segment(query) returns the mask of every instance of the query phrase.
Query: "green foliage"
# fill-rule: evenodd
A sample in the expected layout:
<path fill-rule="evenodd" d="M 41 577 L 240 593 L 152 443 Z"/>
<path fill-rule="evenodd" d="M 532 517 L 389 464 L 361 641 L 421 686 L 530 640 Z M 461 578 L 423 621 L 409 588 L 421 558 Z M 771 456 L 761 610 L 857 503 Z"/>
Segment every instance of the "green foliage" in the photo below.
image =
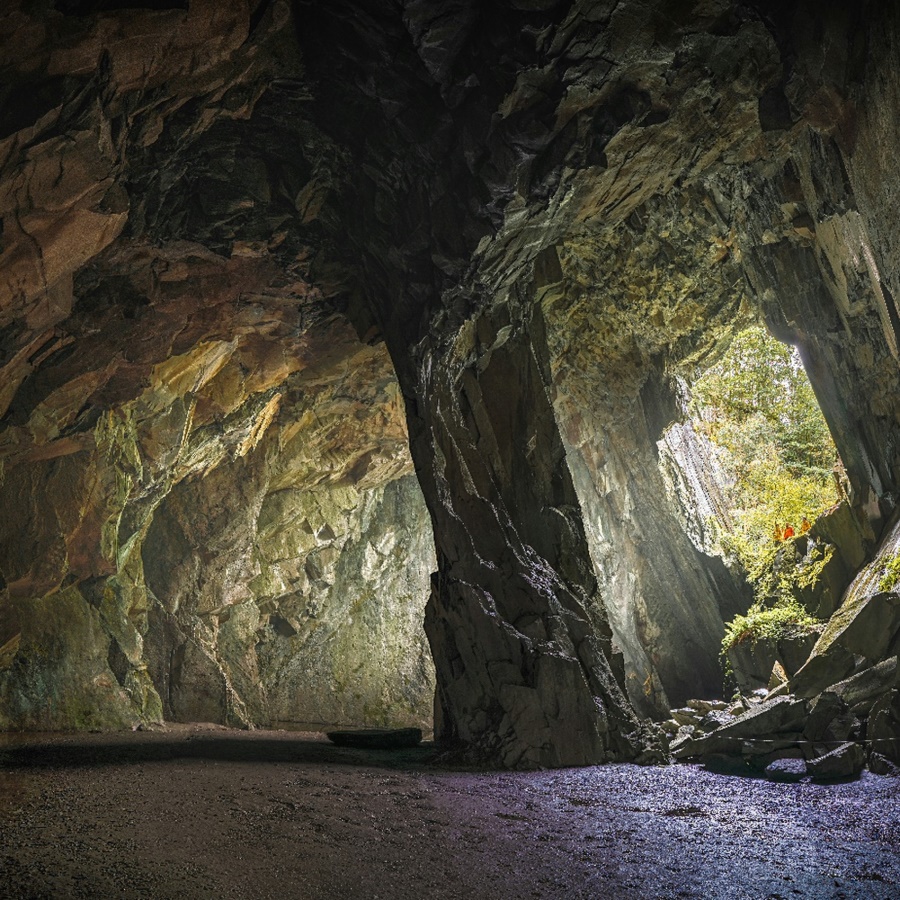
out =
<path fill-rule="evenodd" d="M 745 616 L 738 616 L 727 625 L 721 653 L 744 641 L 776 641 L 789 635 L 817 630 L 821 623 L 809 615 L 797 598 L 816 584 L 835 549 L 819 541 L 801 557 L 794 540 L 776 541 L 775 528 L 790 522 L 798 533 L 803 516 L 813 520 L 838 499 L 832 472 L 838 456 L 797 352 L 769 336 L 761 326 L 737 335 L 728 353 L 692 385 L 692 413 L 694 424 L 718 449 L 718 458 L 730 483 L 728 526 L 717 523 L 716 540 L 723 553 L 739 561 L 755 591 L 755 603 Z"/>
<path fill-rule="evenodd" d="M 770 337 L 762 327 L 753 327 L 737 335 L 725 357 L 692 384 L 691 410 L 695 427 L 719 448 L 719 460 L 731 483 L 729 501 L 729 529 L 718 528 L 718 544 L 724 553 L 737 559 L 744 567 L 760 601 L 788 600 L 792 584 L 820 574 L 825 559 L 801 572 L 788 564 L 776 573 L 775 553 L 785 545 L 774 540 L 774 527 L 790 522 L 797 533 L 803 516 L 812 520 L 838 499 L 832 473 L 838 455 L 796 350 Z"/>
<path fill-rule="evenodd" d="M 754 604 L 745 616 L 738 616 L 727 625 L 722 644 L 722 654 L 735 645 L 748 641 L 756 642 L 762 640 L 774 642 L 784 638 L 798 634 L 808 634 L 818 630 L 821 624 L 818 620 L 812 618 L 798 602 L 793 599 L 771 608 L 765 608 L 759 604 Z"/>
<path fill-rule="evenodd" d="M 732 452 L 741 462 L 759 460 L 759 450 L 773 450 L 782 466 L 793 475 L 829 476 L 837 456 L 825 422 L 796 350 L 772 338 L 762 327 L 754 327 L 737 334 L 725 357 L 692 385 L 694 415 L 705 424 L 709 438 Z"/>
<path fill-rule="evenodd" d="M 889 560 L 885 566 L 883 575 L 879 582 L 879 590 L 885 592 L 893 590 L 900 579 L 900 554 L 896 554 Z"/>

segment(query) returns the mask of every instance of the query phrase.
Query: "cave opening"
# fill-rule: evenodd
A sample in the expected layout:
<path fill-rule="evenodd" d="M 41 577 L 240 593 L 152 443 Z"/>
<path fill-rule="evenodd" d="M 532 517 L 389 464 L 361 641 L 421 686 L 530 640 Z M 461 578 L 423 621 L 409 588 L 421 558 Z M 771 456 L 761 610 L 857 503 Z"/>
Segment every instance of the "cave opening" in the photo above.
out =
<path fill-rule="evenodd" d="M 750 607 L 726 622 L 722 650 L 725 694 L 769 687 L 771 677 L 751 676 L 743 668 L 743 646 L 763 638 L 774 643 L 792 638 L 810 650 L 831 611 L 820 595 L 827 589 L 821 578 L 836 548 L 821 539 L 827 525 L 816 526 L 820 516 L 834 517 L 841 502 L 847 503 L 849 484 L 833 440 L 806 373 L 799 349 L 776 339 L 761 323 L 737 331 L 713 362 L 697 367 L 691 380 L 679 381 L 682 420 L 669 425 L 659 443 L 659 464 L 671 498 L 693 543 L 701 551 L 719 556 L 746 580 L 754 595 Z M 797 652 L 786 668 L 778 659 L 778 675 L 793 675 L 801 661 Z"/>
<path fill-rule="evenodd" d="M 783 895 L 785 867 L 801 893 L 897 894 L 896 787 L 879 782 L 900 767 L 900 407 L 898 190 L 900 5 L 803 1 L 774 16 L 768 3 L 731 0 L 454 0 L 6 0 L 0 7 L 0 634 L 0 856 L 11 895 L 273 895 L 438 897 L 735 895 L 735 871 L 753 896 Z M 436 741 L 405 756 L 367 756 L 288 729 L 433 724 Z M 812 390 L 791 388 L 804 416 L 767 388 L 794 384 L 801 371 L 787 349 L 758 351 L 755 381 L 724 348 L 753 350 L 752 322 L 800 351 Z M 816 400 L 841 458 L 841 502 L 829 505 L 829 457 Z M 18 820 L 3 792 L 9 774 L 35 788 Z M 828 830 L 845 827 L 854 840 L 836 849 Z M 734 785 L 722 772 L 769 778 Z"/>
<path fill-rule="evenodd" d="M 784 540 L 787 527 L 792 537 L 806 531 L 804 519 L 810 526 L 820 514 L 847 495 L 846 477 L 833 440 L 802 363 L 799 350 L 776 340 L 761 324 L 739 331 L 719 359 L 683 383 L 684 422 L 668 427 L 659 446 L 674 458 L 682 472 L 683 487 L 669 477 L 670 491 L 687 491 L 688 503 L 680 502 L 691 534 L 699 548 L 732 557 L 748 574 L 758 569 L 763 549 Z"/>

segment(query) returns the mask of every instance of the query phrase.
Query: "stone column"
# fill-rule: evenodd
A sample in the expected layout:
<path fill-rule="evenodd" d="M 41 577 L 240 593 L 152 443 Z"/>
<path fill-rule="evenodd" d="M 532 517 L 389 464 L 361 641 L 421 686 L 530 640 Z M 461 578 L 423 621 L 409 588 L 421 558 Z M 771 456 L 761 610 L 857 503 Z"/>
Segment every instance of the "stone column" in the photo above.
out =
<path fill-rule="evenodd" d="M 634 733 L 638 723 L 610 668 L 610 631 L 600 611 L 581 515 L 550 398 L 550 378 L 541 320 L 533 304 L 499 303 L 460 326 L 450 338 L 429 336 L 417 348 L 414 386 L 407 394 L 411 447 L 422 487 L 432 515 L 439 564 L 426 610 L 426 630 L 434 656 L 438 686 L 437 732 L 440 739 L 463 742 L 479 757 L 511 767 L 579 765 L 634 757 L 636 750 Z"/>

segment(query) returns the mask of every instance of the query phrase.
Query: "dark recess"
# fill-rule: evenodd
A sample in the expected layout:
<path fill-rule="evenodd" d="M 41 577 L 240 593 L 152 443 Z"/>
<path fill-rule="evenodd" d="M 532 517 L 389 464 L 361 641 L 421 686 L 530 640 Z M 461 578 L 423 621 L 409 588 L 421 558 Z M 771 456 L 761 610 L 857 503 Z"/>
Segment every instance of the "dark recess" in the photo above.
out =
<path fill-rule="evenodd" d="M 76 16 L 88 16 L 98 13 L 116 12 L 122 10 L 143 10 L 158 11 L 172 9 L 187 11 L 189 7 L 188 0 L 55 0 L 54 8 L 65 15 Z"/>

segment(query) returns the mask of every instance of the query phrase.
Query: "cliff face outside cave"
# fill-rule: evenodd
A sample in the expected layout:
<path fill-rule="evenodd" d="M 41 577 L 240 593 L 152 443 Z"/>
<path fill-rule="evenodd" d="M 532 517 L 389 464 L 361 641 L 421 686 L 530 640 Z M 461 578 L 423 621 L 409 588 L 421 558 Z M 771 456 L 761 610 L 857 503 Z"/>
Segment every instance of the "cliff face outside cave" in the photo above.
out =
<path fill-rule="evenodd" d="M 149 721 L 429 723 L 434 692 L 436 732 L 506 766 L 574 764 L 637 757 L 644 746 L 637 717 L 722 690 L 717 654 L 725 620 L 747 607 L 746 588 L 723 564 L 692 546 L 658 469 L 656 441 L 678 414 L 672 380 L 719 353 L 733 331 L 761 316 L 777 336 L 797 344 L 848 471 L 856 516 L 872 545 L 895 506 L 899 414 L 895 147 L 900 97 L 897 13 L 886 4 L 820 4 L 613 2 L 209 2 L 133 4 L 12 0 L 0 15 L 0 511 L 0 728 L 118 728 Z"/>

